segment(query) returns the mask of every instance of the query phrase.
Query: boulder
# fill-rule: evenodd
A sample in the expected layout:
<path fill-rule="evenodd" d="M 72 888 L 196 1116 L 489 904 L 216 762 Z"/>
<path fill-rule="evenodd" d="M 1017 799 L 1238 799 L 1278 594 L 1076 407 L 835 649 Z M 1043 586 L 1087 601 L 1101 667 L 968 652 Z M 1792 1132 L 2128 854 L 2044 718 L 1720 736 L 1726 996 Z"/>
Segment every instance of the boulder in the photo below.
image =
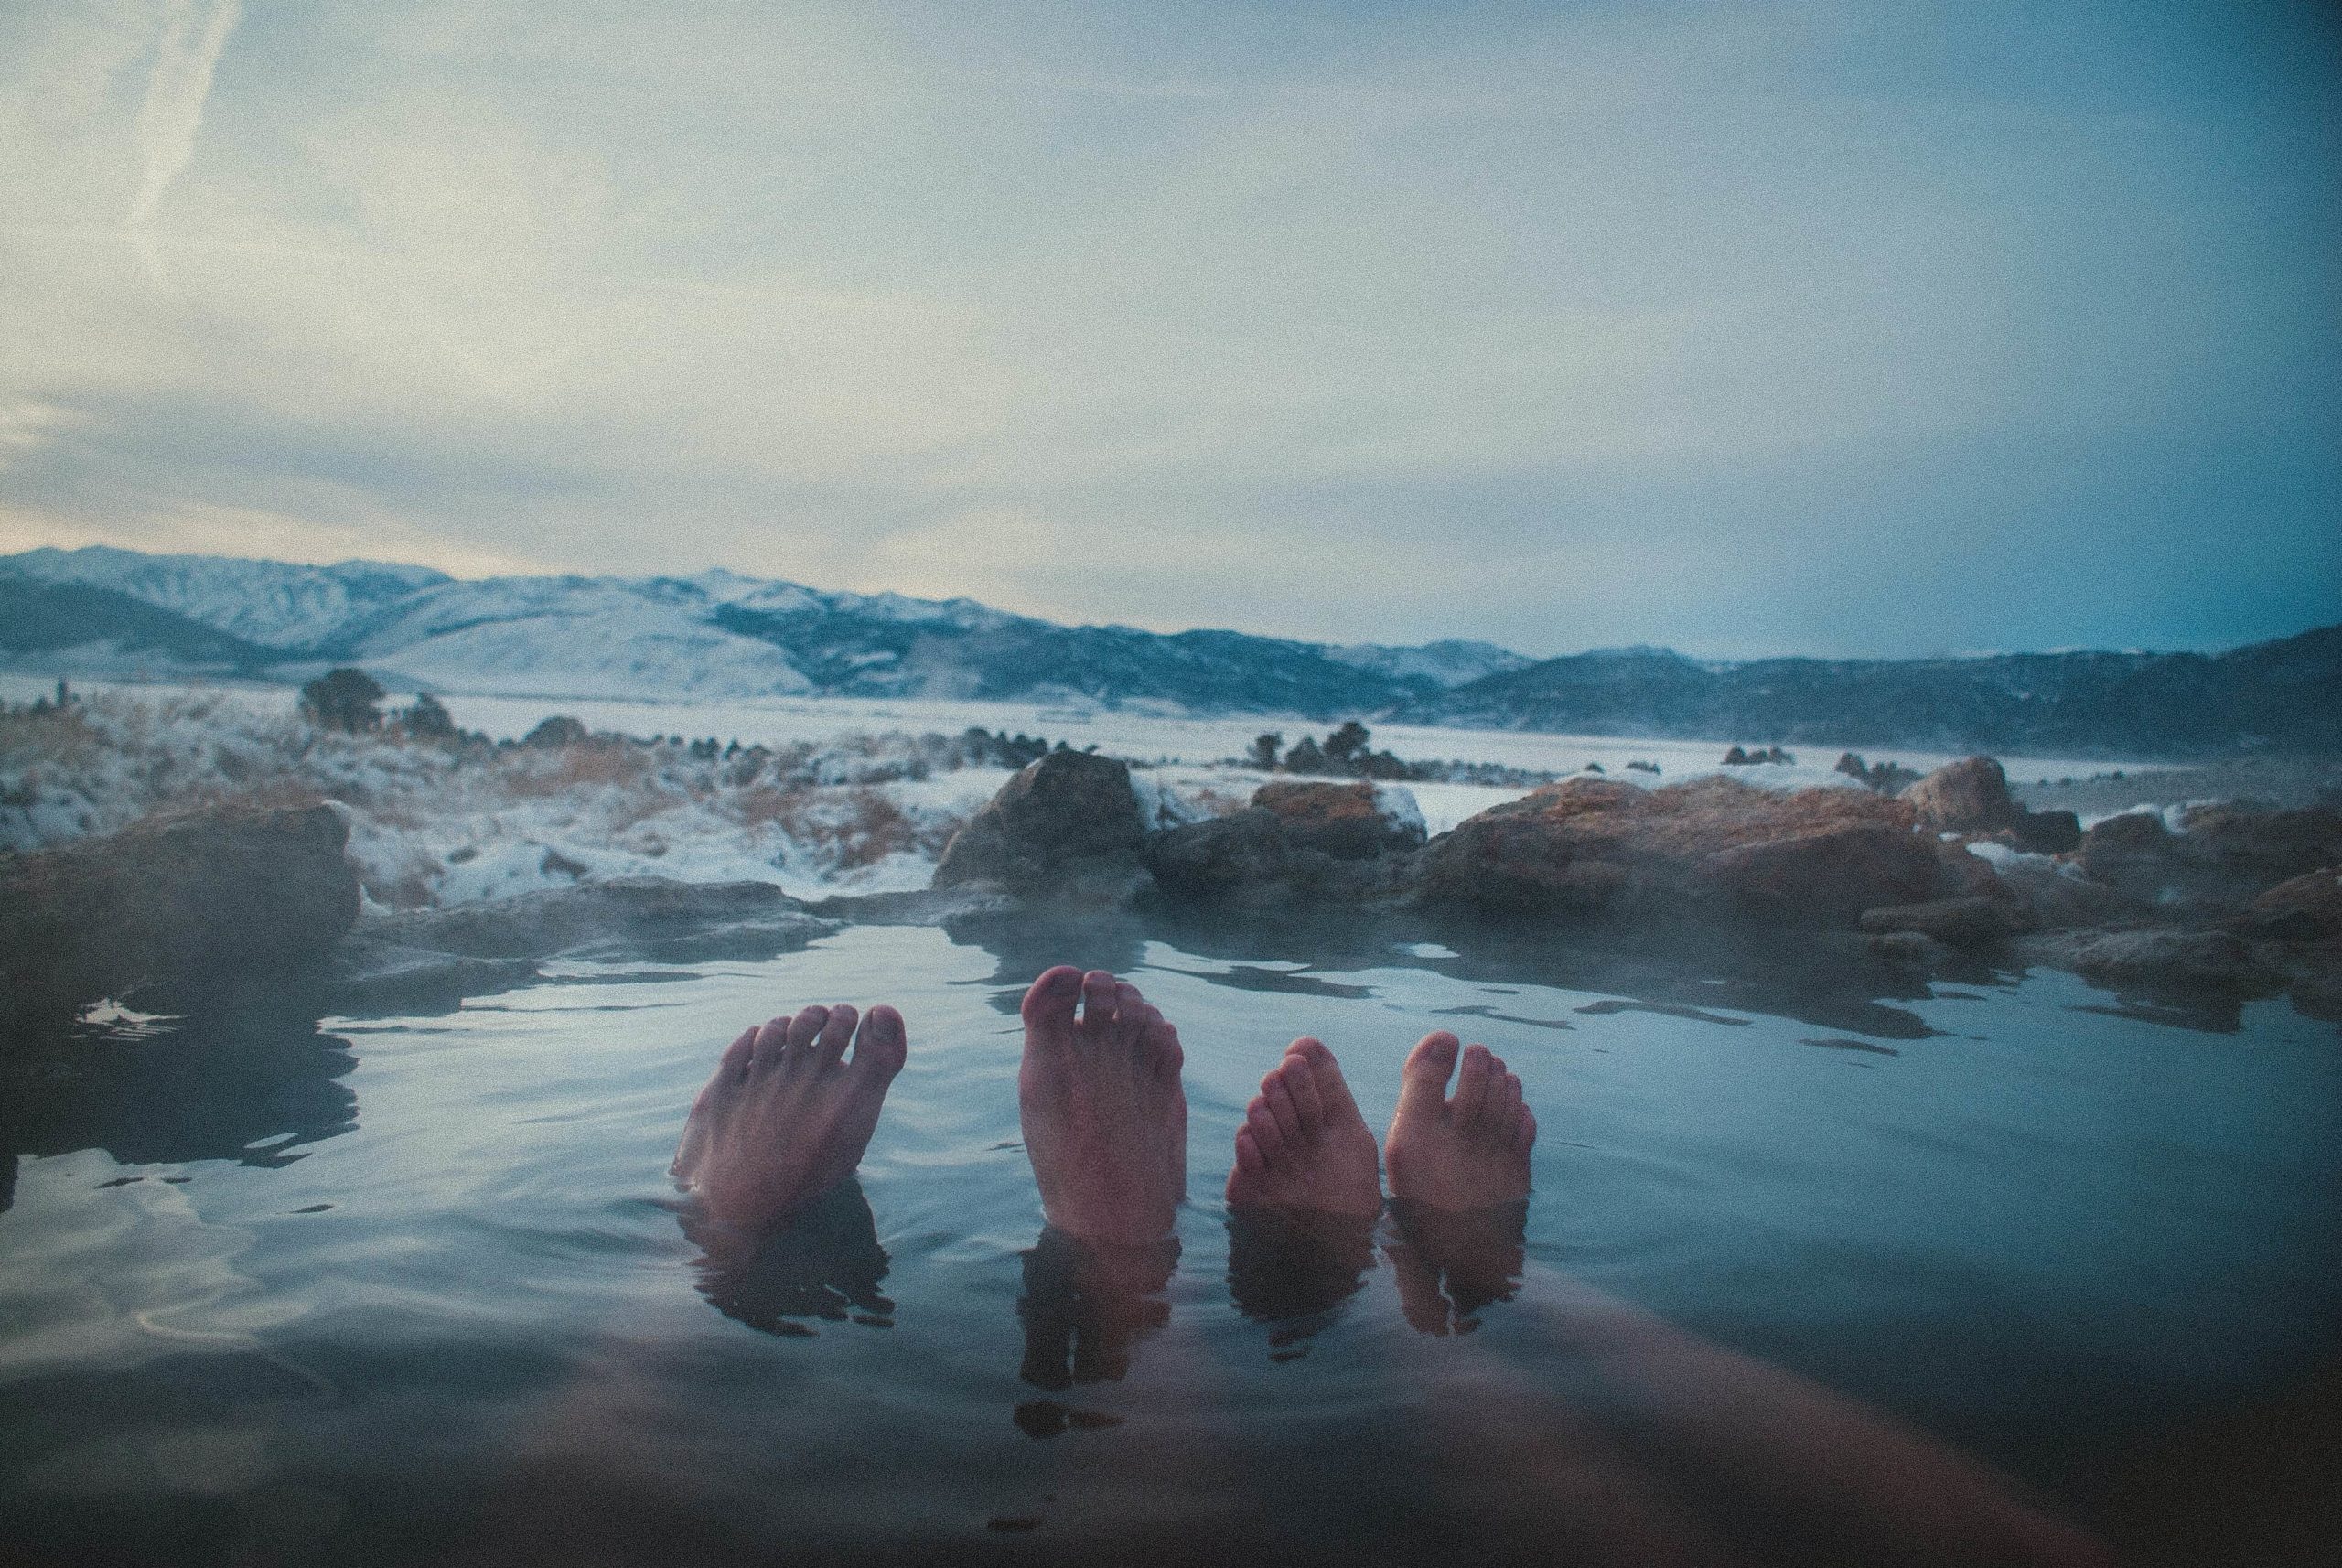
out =
<path fill-rule="evenodd" d="M 1362 782 L 1276 781 L 1262 785 L 1253 795 L 1251 805 L 1274 814 L 1283 828 L 1286 841 L 1295 847 L 1316 850 L 1338 859 L 1359 860 L 1422 847 L 1427 836 L 1412 792 L 1400 787 Z"/>
<path fill-rule="evenodd" d="M 360 929 L 366 941 L 388 949 L 487 960 L 538 960 L 561 954 L 687 961 L 721 958 L 759 960 L 799 948 L 837 928 L 838 922 L 815 917 L 773 883 L 693 884 L 652 877 L 624 878 L 528 893 L 503 899 L 371 918 Z"/>
<path fill-rule="evenodd" d="M 1718 775 L 1654 789 L 1583 778 L 1562 781 L 1475 816 L 1429 844 L 1419 858 L 1421 902 L 1494 915 L 1616 912 L 1660 916 L 1751 912 L 1803 922 L 1851 921 L 1863 908 L 1922 902 L 1937 896 L 1942 877 L 1934 840 L 1913 832 L 1914 812 L 1907 802 L 1835 787 L 1778 795 Z"/>
<path fill-rule="evenodd" d="M 176 992 L 211 989 L 223 983 L 289 971 L 322 957 L 352 925 L 360 908 L 359 877 L 344 854 L 348 830 L 331 807 L 217 807 L 147 819 L 117 833 L 0 861 L 0 1027 L 56 1016 L 93 1001 L 156 986 Z"/>
<path fill-rule="evenodd" d="M 2183 832 L 2172 833 L 2157 813 L 2133 812 L 2103 820 L 2084 834 L 2077 860 L 2087 875 L 2140 902 L 2201 916 L 2236 912 L 2283 881 L 2342 863 L 2342 812 L 2326 807 L 2276 811 L 2224 805 L 2194 809 L 2182 819 Z"/>
<path fill-rule="evenodd" d="M 1921 826 L 1933 831 L 1982 836 L 2015 826 L 2023 813 L 2009 793 L 2003 766 L 1991 757 L 1975 756 L 1939 768 L 1904 789 L 1900 798 L 1908 802 Z"/>
<path fill-rule="evenodd" d="M 2031 924 L 2020 908 L 2006 898 L 1971 896 L 1914 904 L 1875 908 L 1862 912 L 1859 923 L 1862 930 L 1877 935 L 1914 931 L 1952 948 L 1973 949 L 1993 947 L 2005 941 Z"/>
<path fill-rule="evenodd" d="M 1868 950 L 1873 956 L 1896 964 L 1923 969 L 1935 969 L 1949 963 L 1954 956 L 1951 948 L 1924 932 L 1899 930 L 1875 934 L 1868 939 Z"/>
<path fill-rule="evenodd" d="M 2061 854 L 2079 849 L 2083 837 L 2078 816 L 2073 811 L 2062 810 L 2040 812 L 2029 811 L 2022 813 L 2014 823 L 1993 835 L 1997 840 L 2025 853 L 2040 854 Z"/>
<path fill-rule="evenodd" d="M 2260 940 L 2296 942 L 2332 941 L 2342 938 L 2342 867 L 2330 866 L 2284 881 L 2257 896 L 2234 924 L 2242 934 Z"/>
<path fill-rule="evenodd" d="M 1206 899 L 1225 897 L 1251 886 L 1284 880 L 1292 870 L 1295 855 L 1283 819 L 1266 807 L 1252 807 L 1227 815 L 1174 828 L 1152 836 L 1146 846 L 1145 864 L 1159 887 L 1175 897 Z"/>
<path fill-rule="evenodd" d="M 986 881 L 1019 893 L 1123 893 L 1138 875 L 1145 832 L 1127 764 L 1090 753 L 1053 752 L 1021 768 L 948 843 L 931 880 L 935 888 Z"/>

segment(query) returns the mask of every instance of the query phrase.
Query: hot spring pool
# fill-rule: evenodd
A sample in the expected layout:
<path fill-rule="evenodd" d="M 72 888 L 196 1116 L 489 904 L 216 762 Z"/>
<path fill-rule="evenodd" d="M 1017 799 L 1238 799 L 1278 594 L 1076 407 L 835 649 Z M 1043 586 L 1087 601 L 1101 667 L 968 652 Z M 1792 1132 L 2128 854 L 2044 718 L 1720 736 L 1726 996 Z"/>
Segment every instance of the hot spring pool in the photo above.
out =
<path fill-rule="evenodd" d="M 1471 1410 L 1424 1416 L 1405 1391 L 1459 1354 L 1536 1378 L 1542 1344 L 1514 1302 L 1466 1303 L 1437 1338 L 1408 1324 L 1384 1253 L 1350 1286 L 1235 1272 L 1219 1189 L 1242 1104 L 1286 1040 L 1309 1032 L 1332 1044 L 1378 1131 L 1410 1043 L 1445 1026 L 1508 1057 L 1541 1123 L 1528 1258 L 1878 1406 L 1991 1458 L 2089 1516 L 2107 1506 L 2090 1477 L 2160 1424 L 2288 1385 L 2333 1349 L 2342 1079 L 2336 1031 L 2273 1001 L 2207 1015 L 2127 1004 L 2066 974 L 1993 975 L 1893 998 L 1771 988 L 1685 966 L 1607 990 L 1571 965 L 1415 943 L 1212 956 L 1119 926 L 972 940 L 929 928 L 855 927 L 767 963 L 563 967 L 553 981 L 430 1017 L 97 1023 L 16 1074 L 1 1120 L 20 1159 L 0 1229 L 0 1534 L 18 1561 L 296 1562 L 1110 1558 L 1182 1542 L 1201 1558 L 1372 1558 L 1470 1533 L 1421 1455 L 1472 1442 Z M 1058 960 L 1122 970 L 1180 1026 L 1187 1054 L 1191 1178 L 1176 1268 L 1160 1296 L 1098 1302 L 1055 1274 L 1015 1119 L 1016 996 Z M 912 1047 L 858 1181 L 746 1269 L 710 1266 L 680 1221 L 665 1171 L 688 1103 L 722 1045 L 747 1023 L 811 1002 L 883 1000 L 908 1016 Z"/>

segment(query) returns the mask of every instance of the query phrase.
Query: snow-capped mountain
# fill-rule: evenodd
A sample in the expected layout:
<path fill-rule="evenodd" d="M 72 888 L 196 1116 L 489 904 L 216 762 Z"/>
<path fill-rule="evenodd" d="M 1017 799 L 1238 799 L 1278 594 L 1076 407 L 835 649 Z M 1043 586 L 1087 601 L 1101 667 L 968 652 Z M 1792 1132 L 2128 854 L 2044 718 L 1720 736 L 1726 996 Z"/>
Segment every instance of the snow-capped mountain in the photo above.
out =
<path fill-rule="evenodd" d="M 323 567 L 92 547 L 0 558 L 0 658 L 66 672 L 264 673 L 295 676 L 320 663 L 360 664 L 381 677 L 448 692 L 580 697 L 707 697 L 806 694 L 1162 701 L 1195 710 L 1370 714 L 1528 660 L 1487 644 L 1340 648 L 1209 630 L 1165 635 L 1120 627 L 1068 628 L 968 601 L 830 592 L 714 569 L 688 577 L 515 576 L 466 582 L 422 568 L 355 562 Z"/>

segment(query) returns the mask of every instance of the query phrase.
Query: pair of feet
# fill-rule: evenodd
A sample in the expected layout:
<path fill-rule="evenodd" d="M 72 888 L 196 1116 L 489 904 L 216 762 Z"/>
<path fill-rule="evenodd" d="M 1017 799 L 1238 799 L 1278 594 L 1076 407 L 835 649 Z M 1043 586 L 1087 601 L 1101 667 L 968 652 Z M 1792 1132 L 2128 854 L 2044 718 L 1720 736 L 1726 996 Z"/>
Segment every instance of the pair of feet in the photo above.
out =
<path fill-rule="evenodd" d="M 1229 1203 L 1368 1218 L 1383 1207 L 1380 1167 L 1386 1160 L 1394 1198 L 1456 1212 L 1486 1208 L 1525 1197 L 1535 1125 L 1517 1079 L 1486 1048 L 1435 1031 L 1411 1052 L 1382 1156 L 1331 1051 L 1314 1037 L 1296 1040 L 1262 1082 L 1237 1134 Z M 1105 973 L 1058 966 L 1039 976 L 1024 997 L 1019 1103 L 1026 1144 L 1049 1222 L 1077 1238 L 1113 1245 L 1146 1245 L 1169 1232 L 1186 1189 L 1187 1112 L 1178 1033 L 1135 987 Z M 893 1008 L 812 1007 L 744 1033 L 726 1051 L 693 1107 L 671 1172 L 719 1222 L 743 1228 L 772 1224 L 846 1177 L 859 1162 L 907 1049 L 903 1019 Z"/>

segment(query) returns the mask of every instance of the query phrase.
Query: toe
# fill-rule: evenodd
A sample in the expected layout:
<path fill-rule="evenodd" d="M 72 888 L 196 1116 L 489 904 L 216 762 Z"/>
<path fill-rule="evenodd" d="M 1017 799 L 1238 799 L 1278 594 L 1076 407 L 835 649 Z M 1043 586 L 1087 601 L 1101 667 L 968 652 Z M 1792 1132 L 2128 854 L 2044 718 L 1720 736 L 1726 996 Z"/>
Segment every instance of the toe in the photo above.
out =
<path fill-rule="evenodd" d="M 1114 1004 L 1118 1042 L 1133 1048 L 1140 1045 L 1148 1007 L 1138 988 L 1125 982 L 1118 982 L 1115 987 Z"/>
<path fill-rule="evenodd" d="M 736 1083 L 746 1075 L 752 1061 L 761 1026 L 752 1026 L 728 1046 L 723 1054 L 710 1086 Z"/>
<path fill-rule="evenodd" d="M 854 1046 L 852 1065 L 854 1070 L 888 1082 L 901 1070 L 907 1058 L 907 1029 L 900 1013 L 891 1005 L 880 1004 L 873 1007 L 863 1019 Z"/>
<path fill-rule="evenodd" d="M 1327 1122 L 1330 1124 L 1353 1120 L 1363 1121 L 1334 1054 L 1322 1041 L 1305 1036 L 1295 1041 L 1288 1052 L 1305 1060 Z"/>
<path fill-rule="evenodd" d="M 1064 1038 L 1073 1027 L 1075 1004 L 1081 993 L 1081 972 L 1069 965 L 1058 965 L 1043 972 L 1028 988 L 1020 1005 L 1021 1017 L 1027 1029 L 1051 1039 Z"/>
<path fill-rule="evenodd" d="M 1266 1163 L 1260 1150 L 1259 1145 L 1249 1126 L 1240 1126 L 1235 1134 L 1235 1169 L 1246 1175 L 1257 1176 L 1266 1172 Z"/>
<path fill-rule="evenodd" d="M 1245 1126 L 1254 1141 L 1265 1165 L 1273 1165 L 1284 1149 L 1284 1139 L 1277 1122 L 1263 1098 L 1257 1096 L 1248 1105 Z"/>
<path fill-rule="evenodd" d="M 1455 1094 L 1450 1103 L 1451 1120 L 1459 1129 L 1476 1127 L 1486 1110 L 1490 1085 L 1500 1079 L 1502 1068 L 1486 1047 L 1475 1043 L 1464 1049 Z"/>
<path fill-rule="evenodd" d="M 1310 1063 L 1304 1058 L 1289 1054 L 1277 1069 L 1277 1076 L 1285 1087 L 1297 1117 L 1301 1136 L 1313 1136 L 1325 1123 L 1326 1112 Z"/>
<path fill-rule="evenodd" d="M 833 1066 L 841 1060 L 854 1033 L 859 1018 L 858 1011 L 851 1005 L 842 1004 L 829 1009 L 827 1016 L 813 1043 L 811 1050 L 806 1054 L 808 1067 L 826 1068 Z"/>
<path fill-rule="evenodd" d="M 1537 1133 L 1537 1122 L 1533 1112 L 1524 1105 L 1513 1133 L 1513 1150 L 1516 1155 L 1525 1160 L 1532 1149 Z"/>
<path fill-rule="evenodd" d="M 1176 1079 L 1184 1061 L 1184 1055 L 1176 1028 L 1155 1014 L 1144 1031 L 1144 1044 L 1149 1064 L 1157 1079 Z"/>
<path fill-rule="evenodd" d="M 795 1022 L 794 1017 L 785 1016 L 768 1021 L 757 1031 L 752 1051 L 751 1071 L 759 1074 L 777 1069 L 785 1056 L 787 1037 Z"/>
<path fill-rule="evenodd" d="M 1296 1143 L 1304 1136 L 1301 1120 L 1284 1073 L 1273 1071 L 1262 1079 L 1261 1098 L 1274 1119 L 1278 1130 L 1287 1143 Z"/>
<path fill-rule="evenodd" d="M 1445 1031 L 1437 1031 L 1424 1036 L 1410 1053 L 1402 1068 L 1398 1113 L 1402 1119 L 1423 1114 L 1437 1118 L 1449 1076 L 1456 1068 L 1460 1044 L 1456 1036 Z"/>
<path fill-rule="evenodd" d="M 1112 974 L 1101 971 L 1091 971 L 1083 975 L 1081 981 L 1082 1010 L 1081 1023 L 1086 1032 L 1101 1030 L 1111 1024 L 1114 1014 L 1116 981 Z"/>

